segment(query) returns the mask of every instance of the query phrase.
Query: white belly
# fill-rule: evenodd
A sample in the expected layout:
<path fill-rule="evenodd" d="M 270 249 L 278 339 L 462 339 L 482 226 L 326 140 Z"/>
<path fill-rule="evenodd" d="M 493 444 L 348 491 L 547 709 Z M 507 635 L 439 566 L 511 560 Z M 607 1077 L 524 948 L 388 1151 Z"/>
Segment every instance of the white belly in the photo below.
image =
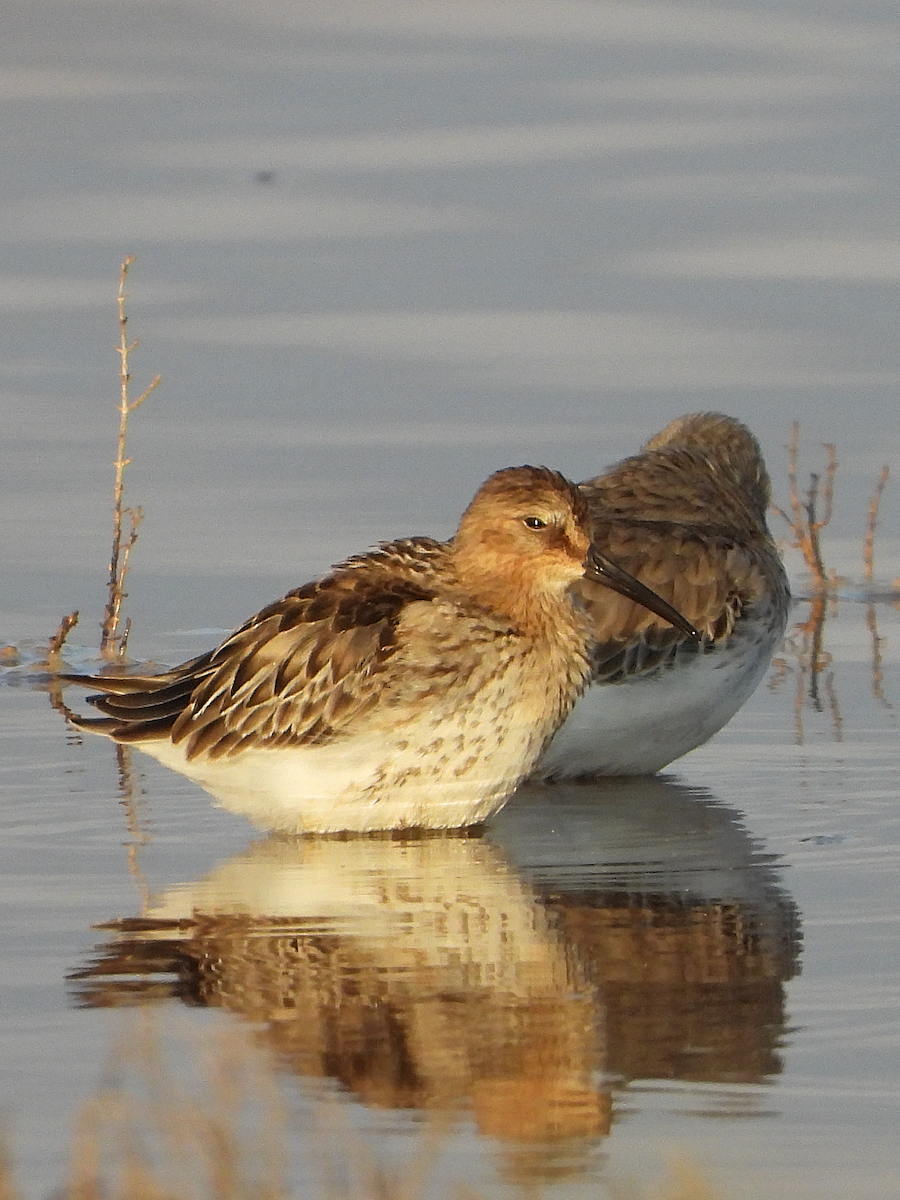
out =
<path fill-rule="evenodd" d="M 545 779 L 600 775 L 644 775 L 653 773 L 705 742 L 732 718 L 758 685 L 782 636 L 780 627 L 763 633 L 758 627 L 732 639 L 727 648 L 689 655 L 657 670 L 616 683 L 593 683 L 581 698 L 543 756 L 533 777 Z"/>
<path fill-rule="evenodd" d="M 465 699 L 458 697 L 390 723 L 377 717 L 369 728 L 326 745 L 249 748 L 232 757 L 187 759 L 182 745 L 164 739 L 137 743 L 136 747 L 201 785 L 226 809 L 245 816 L 262 828 L 292 833 L 359 832 L 404 828 L 456 828 L 481 823 L 498 810 L 533 764 L 546 736 L 548 717 L 516 685 L 503 705 L 480 693 Z"/>
<path fill-rule="evenodd" d="M 429 771 L 397 777 L 402 768 L 402 752 L 395 756 L 389 778 L 384 778 L 384 742 L 371 746 L 356 740 L 331 746 L 249 750 L 233 758 L 187 760 L 181 747 L 167 741 L 139 742 L 136 747 L 199 784 L 215 798 L 220 806 L 246 817 L 260 828 L 292 833 L 361 832 L 400 828 L 455 828 L 480 823 L 499 809 L 518 781 L 518 774 L 498 778 L 497 774 L 470 772 L 460 779 L 448 778 Z M 421 769 L 424 761 L 419 758 L 416 769 Z"/>

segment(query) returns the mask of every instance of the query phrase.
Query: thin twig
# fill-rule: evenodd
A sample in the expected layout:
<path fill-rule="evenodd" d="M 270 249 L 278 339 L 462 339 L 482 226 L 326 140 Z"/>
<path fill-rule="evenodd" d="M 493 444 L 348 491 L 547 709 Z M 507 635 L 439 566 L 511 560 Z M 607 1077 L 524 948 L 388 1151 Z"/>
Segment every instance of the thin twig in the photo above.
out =
<path fill-rule="evenodd" d="M 71 629 L 77 624 L 80 613 L 76 610 L 62 618 L 56 633 L 49 639 L 47 654 L 47 666 L 50 671 L 58 672 L 60 664 L 60 656 L 62 648 Z"/>
<path fill-rule="evenodd" d="M 788 472 L 791 516 L 775 505 L 774 510 L 788 525 L 792 534 L 792 545 L 802 553 L 817 590 L 827 590 L 829 583 L 821 548 L 821 531 L 831 520 L 833 509 L 834 484 L 837 467 L 835 444 L 824 443 L 828 456 L 823 480 L 819 473 L 810 474 L 810 486 L 802 500 L 798 485 L 799 437 L 799 423 L 794 422 L 790 441 L 787 447 L 789 457 Z M 820 499 L 824 510 L 819 514 Z"/>
<path fill-rule="evenodd" d="M 890 473 L 889 465 L 883 465 L 868 511 L 864 549 L 864 577 L 866 584 L 872 584 L 874 571 L 874 541 L 878 518 L 881 497 Z"/>
<path fill-rule="evenodd" d="M 58 676 L 61 666 L 61 651 L 68 635 L 72 628 L 77 624 L 80 613 L 76 610 L 62 618 L 59 627 L 48 643 L 46 662 L 48 671 L 51 675 L 49 690 L 49 696 L 51 705 L 68 719 L 72 716 L 71 710 L 64 703 L 61 684 Z"/>
<path fill-rule="evenodd" d="M 835 474 L 837 469 L 836 446 L 832 443 L 823 443 L 823 447 L 828 453 L 828 463 L 826 468 L 825 483 L 823 490 L 823 496 L 825 504 L 825 510 L 817 526 L 821 528 L 829 524 L 832 518 Z"/>
<path fill-rule="evenodd" d="M 801 546 L 814 577 L 817 587 L 824 587 L 826 573 L 818 535 L 823 523 L 817 519 L 817 505 L 820 476 L 813 472 L 810 477 L 810 486 L 803 507 L 806 517 L 806 527 L 801 538 Z"/>
<path fill-rule="evenodd" d="M 138 338 L 129 343 L 127 332 L 126 296 L 125 287 L 129 269 L 134 260 L 133 256 L 129 256 L 121 263 L 120 280 L 117 300 L 120 337 L 117 349 L 120 359 L 120 416 L 114 486 L 114 522 L 112 546 L 109 566 L 108 597 L 103 618 L 100 651 L 103 656 L 111 659 L 124 657 L 127 640 L 127 630 L 120 634 L 119 627 L 122 603 L 125 598 L 124 583 L 129 557 L 137 536 L 136 530 L 142 518 L 141 509 L 127 509 L 123 507 L 124 471 L 131 461 L 126 455 L 128 416 L 139 407 L 160 382 L 160 375 L 156 376 L 140 396 L 133 400 L 129 399 L 129 355 L 139 344 Z M 127 537 L 122 533 L 125 515 L 130 518 L 130 530 Z"/>

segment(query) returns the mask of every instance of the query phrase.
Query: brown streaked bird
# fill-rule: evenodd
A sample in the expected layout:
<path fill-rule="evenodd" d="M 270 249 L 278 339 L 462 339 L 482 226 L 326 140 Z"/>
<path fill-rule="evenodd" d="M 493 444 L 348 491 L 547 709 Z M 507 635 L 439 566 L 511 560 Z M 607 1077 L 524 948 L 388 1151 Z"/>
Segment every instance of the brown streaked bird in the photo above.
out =
<path fill-rule="evenodd" d="M 588 502 L 575 486 L 547 468 L 520 467 L 496 472 L 478 491 L 449 543 L 420 537 L 387 543 L 341 564 L 329 576 L 300 588 L 258 613 L 215 649 L 158 676 L 65 677 L 98 689 L 89 699 L 104 716 L 76 722 L 80 727 L 135 746 L 202 785 L 225 807 L 266 828 L 295 832 L 369 831 L 402 828 L 456 828 L 478 823 L 497 811 L 535 762 L 589 678 L 590 628 L 571 586 L 587 574 L 614 590 L 676 623 L 689 637 L 694 631 L 675 610 L 592 548 Z"/>
<path fill-rule="evenodd" d="M 542 778 L 650 774 L 705 742 L 729 721 L 757 687 L 783 637 L 791 598 L 785 572 L 766 522 L 771 486 L 758 442 L 741 422 L 719 413 L 697 413 L 678 418 L 648 442 L 642 451 L 579 486 L 592 508 L 594 545 L 672 604 L 703 635 L 700 643 L 622 597 L 599 592 L 587 579 L 578 585 L 593 622 L 592 680 L 542 758 L 535 775 Z"/>

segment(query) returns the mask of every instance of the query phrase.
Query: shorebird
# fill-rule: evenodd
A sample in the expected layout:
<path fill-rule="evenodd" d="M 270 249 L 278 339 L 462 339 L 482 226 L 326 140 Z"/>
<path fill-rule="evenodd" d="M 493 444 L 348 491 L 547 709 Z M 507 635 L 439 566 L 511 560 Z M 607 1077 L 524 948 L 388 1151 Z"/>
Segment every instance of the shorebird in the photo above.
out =
<path fill-rule="evenodd" d="M 301 587 L 258 613 L 215 649 L 158 676 L 63 677 L 99 689 L 89 700 L 105 715 L 75 724 L 140 749 L 199 783 L 223 805 L 263 827 L 290 832 L 370 831 L 403 828 L 454 828 L 480 823 L 498 809 L 535 762 L 589 678 L 590 625 L 571 585 L 586 575 L 676 624 L 686 636 L 698 636 L 678 612 L 591 547 L 588 502 L 572 483 L 546 468 L 522 467 L 498 471 L 481 486 L 449 543 L 418 537 L 391 542 L 339 564 L 331 575 Z"/>
<path fill-rule="evenodd" d="M 641 453 L 620 462 L 605 473 L 578 486 L 592 508 L 594 545 L 672 604 L 703 635 L 700 642 L 621 597 L 598 593 L 589 580 L 578 584 L 593 624 L 592 681 L 544 754 L 535 775 L 540 778 L 651 774 L 706 741 L 726 724 L 755 690 L 783 636 L 791 597 L 784 569 L 766 523 L 771 485 L 757 441 L 743 424 L 720 413 L 697 413 L 675 420 L 647 443 Z"/>

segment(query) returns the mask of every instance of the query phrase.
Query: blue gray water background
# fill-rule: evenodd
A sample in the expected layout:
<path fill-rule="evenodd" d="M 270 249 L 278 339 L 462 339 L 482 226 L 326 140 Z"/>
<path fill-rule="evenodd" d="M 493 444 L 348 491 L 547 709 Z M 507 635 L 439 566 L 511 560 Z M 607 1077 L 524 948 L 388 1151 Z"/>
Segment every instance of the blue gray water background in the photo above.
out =
<path fill-rule="evenodd" d="M 796 675 L 763 692 L 715 743 L 677 765 L 675 783 L 635 801 L 527 797 L 497 823 L 493 849 L 450 868 L 501 922 L 553 910 L 552 942 L 574 984 L 542 995 L 571 1013 L 586 994 L 597 1030 L 618 1010 L 594 976 L 597 942 L 570 932 L 608 888 L 685 895 L 697 854 L 709 916 L 722 902 L 762 913 L 787 946 L 800 924 L 803 957 L 784 951 L 757 1074 L 706 1077 L 670 1057 L 642 1064 L 617 1058 L 610 1037 L 583 1058 L 589 1094 L 614 1095 L 607 1134 L 583 1132 L 542 1185 L 568 1200 L 625 1173 L 644 1180 L 660 1170 L 668 1147 L 678 1145 L 716 1171 L 729 1196 L 887 1197 L 897 1191 L 897 611 L 878 605 L 881 684 L 858 583 L 866 510 L 882 463 L 899 466 L 896 98 L 900 30 L 893 6 L 872 4 L 22 2 L 6 5 L 0 48 L 1 640 L 27 650 L 1 691 L 4 793 L 3 1103 L 27 1196 L 44 1196 L 61 1180 L 69 1120 L 98 1080 L 117 1014 L 76 1008 L 63 983 L 102 940 L 91 924 L 138 911 L 114 766 L 105 744 L 72 745 L 26 668 L 28 639 L 46 639 L 66 611 L 82 611 L 73 643 L 94 646 L 106 563 L 117 393 L 115 289 L 126 254 L 136 256 L 129 285 L 131 331 L 142 340 L 131 361 L 138 392 L 157 371 L 164 379 L 133 419 L 127 498 L 145 510 L 129 584 L 133 655 L 172 663 L 206 646 L 260 605 L 382 537 L 448 533 L 480 480 L 497 467 L 540 461 L 581 479 L 633 449 L 676 414 L 715 407 L 746 420 L 759 436 L 785 504 L 786 451 L 792 421 L 801 422 L 803 479 L 838 445 L 835 515 L 826 537 L 828 561 L 849 578 L 840 610 L 828 619 L 837 717 L 823 677 L 823 712 L 806 709 L 801 745 L 794 706 Z M 245 850 L 253 833 L 159 768 L 140 766 L 153 829 L 142 867 L 155 894 L 200 879 Z M 517 1186 L 504 1139 L 471 1122 L 457 1134 L 441 1178 L 466 1177 L 490 1193 Z M 342 1094 L 356 1127 L 369 1129 L 401 1161 L 418 1129 L 415 1103 L 378 1108 L 344 1080 Z M 885 585 L 900 575 L 900 488 L 889 482 L 882 505 L 875 574 Z M 664 837 L 627 814 L 672 812 Z"/>

